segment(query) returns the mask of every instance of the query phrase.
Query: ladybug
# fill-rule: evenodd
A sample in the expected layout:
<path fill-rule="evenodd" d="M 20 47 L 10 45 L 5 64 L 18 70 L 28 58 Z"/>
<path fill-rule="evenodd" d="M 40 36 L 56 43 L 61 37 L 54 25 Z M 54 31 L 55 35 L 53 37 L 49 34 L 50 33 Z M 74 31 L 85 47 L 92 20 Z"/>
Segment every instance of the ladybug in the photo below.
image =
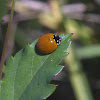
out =
<path fill-rule="evenodd" d="M 56 35 L 52 33 L 47 33 L 49 34 L 46 34 L 40 37 L 36 45 L 38 50 L 42 53 L 44 54 L 48 54 L 51 53 L 56 50 L 57 46 L 61 43 L 61 39 L 60 36 Z"/>

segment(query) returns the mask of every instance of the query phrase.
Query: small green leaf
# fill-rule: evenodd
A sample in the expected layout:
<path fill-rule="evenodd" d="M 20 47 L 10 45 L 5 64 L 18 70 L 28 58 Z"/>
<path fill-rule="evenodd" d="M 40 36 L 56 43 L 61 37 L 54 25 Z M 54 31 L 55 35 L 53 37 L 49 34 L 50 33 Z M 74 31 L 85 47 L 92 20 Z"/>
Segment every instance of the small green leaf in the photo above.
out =
<path fill-rule="evenodd" d="M 0 0 L 0 23 L 2 18 L 6 12 L 7 8 L 7 1 L 5 0 Z"/>
<path fill-rule="evenodd" d="M 72 35 L 73 34 L 64 35 L 62 34 L 61 36 L 62 40 L 61 44 L 53 53 L 46 55 L 38 55 L 35 50 L 35 46 L 37 42 L 38 39 L 34 41 L 31 45 L 27 45 L 24 49 L 20 50 L 14 57 L 11 56 L 8 60 L 7 64 L 4 68 L 5 76 L 0 85 L 0 100 L 42 100 L 43 98 L 47 98 L 55 89 L 57 87 L 51 84 L 50 85 L 50 80 L 59 72 L 61 71 L 63 67 L 59 65 L 58 65 L 63 58 L 67 55 L 66 51 L 68 48 L 70 44 L 70 39 Z"/>

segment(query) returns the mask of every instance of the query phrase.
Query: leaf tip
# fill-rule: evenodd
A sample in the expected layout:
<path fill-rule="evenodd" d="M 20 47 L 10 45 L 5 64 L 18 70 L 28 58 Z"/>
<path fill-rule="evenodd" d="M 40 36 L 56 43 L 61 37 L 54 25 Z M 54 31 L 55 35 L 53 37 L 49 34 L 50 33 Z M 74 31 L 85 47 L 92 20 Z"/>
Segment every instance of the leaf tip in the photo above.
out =
<path fill-rule="evenodd" d="M 68 52 L 67 54 L 69 55 L 71 53 Z"/>
<path fill-rule="evenodd" d="M 57 87 L 60 85 L 55 85 Z"/>
<path fill-rule="evenodd" d="M 29 45 L 29 42 L 27 42 L 27 45 Z"/>
<path fill-rule="evenodd" d="M 61 67 L 65 68 L 67 66 L 64 65 Z"/>
<path fill-rule="evenodd" d="M 69 55 L 69 52 L 64 51 L 65 54 L 68 55 Z"/>

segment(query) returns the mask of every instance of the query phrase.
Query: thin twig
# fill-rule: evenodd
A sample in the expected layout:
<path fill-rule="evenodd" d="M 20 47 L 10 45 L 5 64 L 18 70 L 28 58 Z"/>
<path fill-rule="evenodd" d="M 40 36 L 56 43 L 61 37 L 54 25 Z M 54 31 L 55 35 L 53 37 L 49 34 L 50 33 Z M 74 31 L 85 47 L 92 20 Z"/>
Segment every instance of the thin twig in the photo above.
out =
<path fill-rule="evenodd" d="M 12 7 L 12 8 L 9 21 L 8 26 L 8 28 L 6 34 L 4 45 L 1 59 L 0 72 L 0 80 L 2 80 L 3 67 L 5 59 L 5 56 L 7 48 L 8 40 L 9 38 L 11 25 L 14 11 L 15 1 L 16 0 L 13 0 Z"/>

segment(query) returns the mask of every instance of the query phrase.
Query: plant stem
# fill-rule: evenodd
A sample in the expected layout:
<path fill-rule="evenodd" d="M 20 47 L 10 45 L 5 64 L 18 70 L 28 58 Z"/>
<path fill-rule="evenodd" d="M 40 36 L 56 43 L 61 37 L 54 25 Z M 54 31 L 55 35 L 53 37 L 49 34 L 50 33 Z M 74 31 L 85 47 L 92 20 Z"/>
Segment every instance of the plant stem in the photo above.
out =
<path fill-rule="evenodd" d="M 9 38 L 11 25 L 14 11 L 15 1 L 16 0 L 13 0 L 12 5 L 12 7 L 9 21 L 7 30 L 4 44 L 3 49 L 1 60 L 0 71 L 0 80 L 2 80 L 3 67 L 5 59 L 5 57 L 7 49 L 8 40 Z"/>

